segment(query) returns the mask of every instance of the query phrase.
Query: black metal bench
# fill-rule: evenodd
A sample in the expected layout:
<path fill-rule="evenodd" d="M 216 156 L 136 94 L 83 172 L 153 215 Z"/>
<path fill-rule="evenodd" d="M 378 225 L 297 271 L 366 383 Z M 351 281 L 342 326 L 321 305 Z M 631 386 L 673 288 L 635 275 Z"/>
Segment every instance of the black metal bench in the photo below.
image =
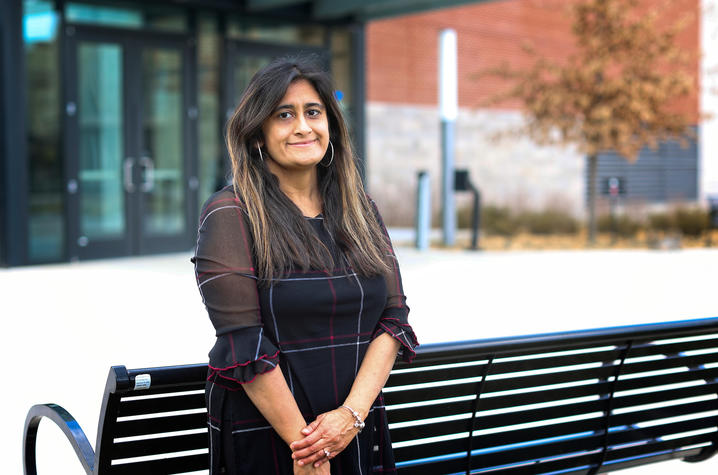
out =
<path fill-rule="evenodd" d="M 610 471 L 677 458 L 692 462 L 705 460 L 714 454 L 718 445 L 718 318 L 678 322 L 422 346 L 413 364 L 397 363 L 384 391 L 396 459 L 400 473 L 420 474 L 471 473 L 530 474 L 546 473 L 587 474 Z M 127 370 L 120 365 L 111 369 L 104 396 L 95 452 L 74 419 L 58 405 L 36 405 L 30 411 L 26 420 L 24 450 L 25 474 L 35 474 L 35 442 L 39 420 L 46 416 L 56 422 L 70 439 L 87 473 L 119 474 L 178 473 L 206 469 L 208 465 L 204 394 L 205 365 Z"/>

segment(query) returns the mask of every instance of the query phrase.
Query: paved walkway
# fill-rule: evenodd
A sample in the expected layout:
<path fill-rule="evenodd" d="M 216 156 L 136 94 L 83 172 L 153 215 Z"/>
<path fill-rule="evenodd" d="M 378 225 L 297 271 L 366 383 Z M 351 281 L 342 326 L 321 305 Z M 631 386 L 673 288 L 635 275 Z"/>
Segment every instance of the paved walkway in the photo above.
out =
<path fill-rule="evenodd" d="M 0 443 L 6 456 L 0 459 L 0 473 L 21 473 L 21 432 L 26 411 L 33 403 L 54 402 L 61 404 L 77 418 L 94 445 L 101 395 L 109 367 L 114 364 L 138 367 L 206 361 L 206 355 L 213 342 L 213 332 L 196 289 L 188 253 L 0 270 L 0 312 L 4 321 L 0 351 L 0 371 L 7 380 L 3 384 L 4 423 L 0 431 Z M 483 252 L 433 250 L 423 253 L 404 247 L 398 249 L 412 321 L 420 342 L 425 343 L 717 316 L 718 250 L 647 251 Z M 45 423 L 38 437 L 39 473 L 82 473 L 82 469 L 59 430 Z M 646 469 L 631 469 L 626 474 L 701 474 L 716 473 L 717 461 L 694 465 L 673 462 Z"/>

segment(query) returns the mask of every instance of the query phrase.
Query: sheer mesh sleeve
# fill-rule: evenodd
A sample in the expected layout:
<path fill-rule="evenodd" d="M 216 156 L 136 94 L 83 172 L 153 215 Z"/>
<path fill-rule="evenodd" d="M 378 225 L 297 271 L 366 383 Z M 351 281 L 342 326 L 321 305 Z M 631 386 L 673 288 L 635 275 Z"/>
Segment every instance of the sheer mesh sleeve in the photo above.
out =
<path fill-rule="evenodd" d="M 384 275 L 387 291 L 387 302 L 374 333 L 374 338 L 382 333 L 387 333 L 400 342 L 399 356 L 406 361 L 411 361 L 415 355 L 415 350 L 418 342 L 413 330 L 408 321 L 409 308 L 406 304 L 398 262 L 387 231 L 380 214 L 374 202 L 370 201 L 385 237 L 386 252 L 389 257 L 390 269 Z"/>
<path fill-rule="evenodd" d="M 252 242 L 242 206 L 231 190 L 225 189 L 212 196 L 205 205 L 201 215 L 195 255 L 192 260 L 200 293 L 216 332 L 217 340 L 209 355 L 210 379 L 231 388 L 252 381 L 257 375 L 274 369 L 279 362 L 279 350 L 264 334 L 260 311 L 252 249 Z"/>

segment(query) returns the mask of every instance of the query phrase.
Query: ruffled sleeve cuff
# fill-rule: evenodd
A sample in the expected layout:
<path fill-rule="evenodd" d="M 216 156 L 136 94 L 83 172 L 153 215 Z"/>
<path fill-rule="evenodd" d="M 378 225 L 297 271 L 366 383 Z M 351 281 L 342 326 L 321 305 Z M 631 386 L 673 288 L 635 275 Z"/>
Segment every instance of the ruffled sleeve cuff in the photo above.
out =
<path fill-rule="evenodd" d="M 250 383 L 259 375 L 273 370 L 279 363 L 279 349 L 263 335 L 263 327 L 250 327 L 223 334 L 218 336 L 215 344 L 209 354 L 209 369 L 208 380 L 232 390 L 237 390 L 243 384 Z"/>
<path fill-rule="evenodd" d="M 373 338 L 375 338 L 382 333 L 387 333 L 401 343 L 399 350 L 398 356 L 406 362 L 411 362 L 416 355 L 415 349 L 419 344 L 412 328 L 410 324 L 402 322 L 399 318 L 393 317 L 382 317 L 378 323 Z"/>

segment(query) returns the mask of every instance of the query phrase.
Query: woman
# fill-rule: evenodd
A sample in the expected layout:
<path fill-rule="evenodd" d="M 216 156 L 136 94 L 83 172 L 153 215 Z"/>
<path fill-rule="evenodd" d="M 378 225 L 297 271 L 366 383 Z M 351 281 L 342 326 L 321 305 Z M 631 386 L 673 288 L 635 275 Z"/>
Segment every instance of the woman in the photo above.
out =
<path fill-rule="evenodd" d="M 197 282 L 218 338 L 211 352 L 206 393 L 210 431 L 211 473 L 249 474 L 290 473 L 327 473 L 362 474 L 395 469 L 381 392 L 398 352 L 406 360 L 412 359 L 417 342 L 407 320 L 408 311 L 393 250 L 376 207 L 364 193 L 346 127 L 328 75 L 308 61 L 283 59 L 272 63 L 255 74 L 227 126 L 226 138 L 232 162 L 233 186 L 215 193 L 206 203 L 201 215 L 195 262 Z"/>

